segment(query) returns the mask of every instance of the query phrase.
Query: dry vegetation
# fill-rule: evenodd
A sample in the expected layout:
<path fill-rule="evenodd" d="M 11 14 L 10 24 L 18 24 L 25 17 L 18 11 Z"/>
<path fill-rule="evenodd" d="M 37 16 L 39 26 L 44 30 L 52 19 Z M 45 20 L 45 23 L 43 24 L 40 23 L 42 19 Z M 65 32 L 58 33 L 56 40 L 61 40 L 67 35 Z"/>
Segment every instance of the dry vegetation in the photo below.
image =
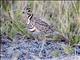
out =
<path fill-rule="evenodd" d="M 60 32 L 66 37 L 70 40 L 70 44 L 72 45 L 75 44 L 80 43 L 80 1 L 24 1 L 26 2 L 22 1 L 14 1 L 2 0 L 1 2 L 0 0 L 0 4 L 1 8 L 0 6 L 1 15 L 0 17 L 1 19 L 0 24 L 1 22 L 0 31 L 1 29 L 1 34 L 5 32 L 7 34 L 11 37 L 14 37 L 17 32 L 22 33 L 20 34 L 26 35 L 28 36 L 29 34 L 26 29 L 26 24 L 25 26 L 24 22 L 21 17 L 21 9 L 25 6 L 23 5 L 24 3 L 28 5 L 27 6 L 31 8 L 33 13 L 35 13 L 33 14 L 41 18 L 45 21 L 54 26 L 54 28 Z"/>

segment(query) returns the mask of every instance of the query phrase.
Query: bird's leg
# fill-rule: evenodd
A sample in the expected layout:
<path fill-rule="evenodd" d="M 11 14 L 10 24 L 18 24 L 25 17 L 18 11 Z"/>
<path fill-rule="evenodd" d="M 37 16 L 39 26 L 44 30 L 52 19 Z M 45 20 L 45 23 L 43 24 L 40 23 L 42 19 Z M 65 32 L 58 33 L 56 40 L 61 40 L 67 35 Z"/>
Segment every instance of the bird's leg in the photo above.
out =
<path fill-rule="evenodd" d="M 46 39 L 45 35 L 42 35 L 42 44 L 41 49 L 39 53 L 39 57 L 42 57 L 42 54 L 41 53 L 44 47 L 45 41 L 46 43 Z"/>

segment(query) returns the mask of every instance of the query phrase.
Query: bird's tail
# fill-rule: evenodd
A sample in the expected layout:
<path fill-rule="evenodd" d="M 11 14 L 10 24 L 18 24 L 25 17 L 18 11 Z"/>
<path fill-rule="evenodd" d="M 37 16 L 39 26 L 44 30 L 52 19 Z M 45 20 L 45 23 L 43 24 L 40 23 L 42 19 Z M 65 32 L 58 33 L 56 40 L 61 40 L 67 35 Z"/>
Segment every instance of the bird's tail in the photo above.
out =
<path fill-rule="evenodd" d="M 54 31 L 53 34 L 54 36 L 58 36 L 62 38 L 61 39 L 60 38 L 61 42 L 69 43 L 69 41 L 68 37 L 57 31 Z"/>
<path fill-rule="evenodd" d="M 60 35 L 61 33 L 57 31 L 55 31 L 51 34 L 56 35 Z"/>

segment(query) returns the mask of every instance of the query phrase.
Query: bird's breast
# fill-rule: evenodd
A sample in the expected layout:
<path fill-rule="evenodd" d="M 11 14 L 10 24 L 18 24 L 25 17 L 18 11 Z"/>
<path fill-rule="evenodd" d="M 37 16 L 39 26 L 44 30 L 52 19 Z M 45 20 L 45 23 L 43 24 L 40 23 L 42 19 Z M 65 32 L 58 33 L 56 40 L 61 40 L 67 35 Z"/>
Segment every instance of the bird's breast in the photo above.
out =
<path fill-rule="evenodd" d="M 36 27 L 32 27 L 34 28 L 29 29 L 30 32 L 40 32 Z"/>

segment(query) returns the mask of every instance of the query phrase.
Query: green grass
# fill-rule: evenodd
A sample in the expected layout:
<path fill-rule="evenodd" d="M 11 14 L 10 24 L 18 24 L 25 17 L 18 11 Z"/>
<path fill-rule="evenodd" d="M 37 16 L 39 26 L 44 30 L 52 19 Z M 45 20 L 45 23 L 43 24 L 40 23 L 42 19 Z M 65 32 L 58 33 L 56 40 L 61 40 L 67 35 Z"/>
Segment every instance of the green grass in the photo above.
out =
<path fill-rule="evenodd" d="M 44 21 L 48 22 L 50 24 L 54 25 L 54 28 L 62 33 L 62 36 L 63 34 L 66 38 L 67 36 L 70 41 L 70 45 L 78 44 L 80 41 L 80 23 L 77 22 L 80 21 L 76 19 L 78 15 L 79 17 L 80 15 L 80 1 L 64 1 L 66 2 L 62 1 L 27 1 L 28 7 L 30 7 L 32 11 L 35 15 L 40 17 L 44 19 Z M 5 4 L 3 0 L 2 3 L 0 10 L 2 10 L 2 14 L 5 13 L 4 15 L 6 16 L 3 16 L 4 20 L 1 19 L 1 25 L 0 30 L 1 28 L 1 33 L 2 33 L 6 32 L 10 37 L 14 37 L 17 32 L 22 34 L 23 35 L 27 35 L 28 37 L 29 33 L 27 31 L 26 26 L 21 17 L 22 13 L 21 12 L 21 8 L 24 6 L 20 7 L 22 2 L 18 1 L 15 1 L 12 3 L 7 4 L 6 2 Z M 11 8 L 14 7 L 16 6 L 18 7 L 15 9 Z M 16 10 L 16 12 L 12 11 L 15 10 Z M 8 13 L 10 13 L 10 17 L 9 15 Z M 14 5 L 15 3 L 15 6 Z M 9 12 L 10 11 L 12 12 Z"/>

